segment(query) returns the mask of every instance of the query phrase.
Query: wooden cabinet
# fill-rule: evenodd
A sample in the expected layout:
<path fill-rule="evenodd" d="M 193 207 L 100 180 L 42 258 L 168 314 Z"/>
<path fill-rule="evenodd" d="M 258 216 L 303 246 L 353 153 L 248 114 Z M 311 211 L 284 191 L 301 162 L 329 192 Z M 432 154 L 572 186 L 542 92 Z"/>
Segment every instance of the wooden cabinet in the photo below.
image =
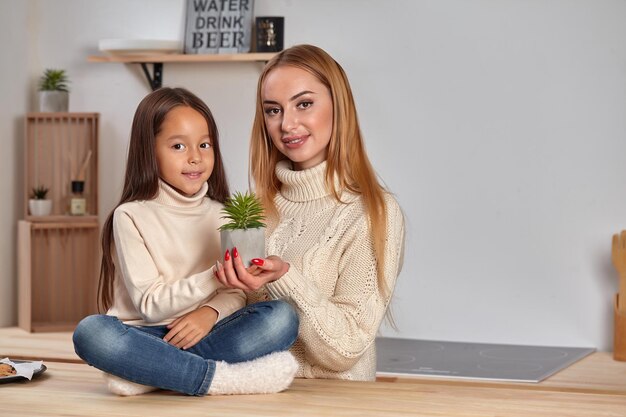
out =
<path fill-rule="evenodd" d="M 96 295 L 100 256 L 98 210 L 98 113 L 29 113 L 26 118 L 24 155 L 24 220 L 20 220 L 18 226 L 18 325 L 29 332 L 70 330 L 85 316 L 96 312 Z M 32 216 L 28 210 L 28 200 L 32 189 L 38 186 L 49 188 L 48 197 L 52 202 L 52 212 L 46 216 Z M 81 179 L 84 184 L 83 198 L 86 204 L 86 213 L 82 215 L 70 215 L 70 204 L 72 197 L 72 181 Z"/>

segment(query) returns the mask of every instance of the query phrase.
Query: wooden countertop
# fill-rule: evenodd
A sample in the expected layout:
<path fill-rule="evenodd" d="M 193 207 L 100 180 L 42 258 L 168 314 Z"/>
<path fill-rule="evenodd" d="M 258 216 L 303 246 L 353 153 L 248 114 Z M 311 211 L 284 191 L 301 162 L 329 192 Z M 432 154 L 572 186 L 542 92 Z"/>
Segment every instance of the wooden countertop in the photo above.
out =
<path fill-rule="evenodd" d="M 0 328 L 0 355 L 2 358 L 7 357 L 14 359 L 25 359 L 51 361 L 72 362 L 79 363 L 83 362 L 74 352 L 71 332 L 31 333 L 17 327 L 9 327 L 7 328 Z"/>
<path fill-rule="evenodd" d="M 133 416 L 151 415 L 162 416 L 218 415 L 223 416 L 394 416 L 398 415 L 443 416 L 550 416 L 591 417 L 626 416 L 626 362 L 614 361 L 610 352 L 595 352 L 538 384 L 420 377 L 379 377 L 377 382 L 355 382 L 331 380 L 311 380 L 297 379 L 289 390 L 280 394 L 253 396 L 235 396 L 196 398 L 165 392 L 158 392 L 131 398 L 123 398 L 112 395 L 105 388 L 99 371 L 82 363 L 72 350 L 71 333 L 29 333 L 17 328 L 0 329 L 0 356 L 15 359 L 43 359 L 49 370 L 31 382 L 19 382 L 0 385 L 2 415 Z"/>
<path fill-rule="evenodd" d="M 473 417 L 497 416 L 596 417 L 622 416 L 626 414 L 626 395 L 529 390 L 512 388 L 494 389 L 490 387 L 467 385 L 394 382 L 356 382 L 333 380 L 311 380 L 297 379 L 287 391 L 278 394 L 266 395 L 205 397 L 191 397 L 165 392 L 157 392 L 135 397 L 117 397 L 106 390 L 99 371 L 84 364 L 49 362 L 47 371 L 30 382 L 11 383 L 0 386 L 3 415 L 72 416 L 264 416 L 402 416 L 450 416 Z"/>

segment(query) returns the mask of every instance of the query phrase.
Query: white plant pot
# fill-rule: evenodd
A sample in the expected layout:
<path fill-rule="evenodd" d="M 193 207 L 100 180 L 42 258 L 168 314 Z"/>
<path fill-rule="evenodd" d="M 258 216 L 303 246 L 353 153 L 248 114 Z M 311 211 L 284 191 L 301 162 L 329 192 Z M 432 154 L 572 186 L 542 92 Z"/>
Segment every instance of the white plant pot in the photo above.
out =
<path fill-rule="evenodd" d="M 68 112 L 69 106 L 69 93 L 65 91 L 39 91 L 39 112 Z"/>
<path fill-rule="evenodd" d="M 28 203 L 29 207 L 29 211 L 32 216 L 46 216 L 51 214 L 52 208 L 52 200 L 30 199 Z"/>
<path fill-rule="evenodd" d="M 254 229 L 248 229 L 224 230 L 220 232 L 221 240 L 222 253 L 235 247 L 236 247 L 244 265 L 247 267 L 251 265 L 251 259 L 256 258 L 265 258 L 265 228 L 256 228 Z"/>

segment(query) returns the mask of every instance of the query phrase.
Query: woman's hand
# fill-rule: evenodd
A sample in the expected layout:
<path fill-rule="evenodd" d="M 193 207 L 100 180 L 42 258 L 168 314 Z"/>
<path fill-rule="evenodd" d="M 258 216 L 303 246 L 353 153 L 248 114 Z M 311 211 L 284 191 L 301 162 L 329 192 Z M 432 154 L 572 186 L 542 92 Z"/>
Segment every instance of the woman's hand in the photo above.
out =
<path fill-rule="evenodd" d="M 267 283 L 274 281 L 282 277 L 289 269 L 289 264 L 276 256 L 270 256 L 265 259 L 256 258 L 252 260 L 253 264 L 250 268 L 246 268 L 241 260 L 236 248 L 232 248 L 232 254 L 227 250 L 225 254 L 223 265 L 217 264 L 215 276 L 225 287 L 241 289 L 245 291 L 253 291 L 257 290 Z"/>
<path fill-rule="evenodd" d="M 185 350 L 194 346 L 211 331 L 217 321 L 218 315 L 217 311 L 212 308 L 207 306 L 203 306 L 180 317 L 175 320 L 166 327 L 171 330 L 164 336 L 163 340 L 176 347 Z"/>

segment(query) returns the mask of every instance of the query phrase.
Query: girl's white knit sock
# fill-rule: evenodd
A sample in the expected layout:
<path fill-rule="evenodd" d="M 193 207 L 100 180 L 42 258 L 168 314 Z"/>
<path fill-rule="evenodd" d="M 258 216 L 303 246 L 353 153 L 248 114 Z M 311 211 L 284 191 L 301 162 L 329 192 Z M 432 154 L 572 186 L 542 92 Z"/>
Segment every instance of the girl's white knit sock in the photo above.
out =
<path fill-rule="evenodd" d="M 250 361 L 231 364 L 222 361 L 216 362 L 216 368 L 214 376 L 208 391 L 209 395 L 259 394 L 280 392 L 288 388 L 295 376 L 298 366 L 296 359 L 289 351 L 282 351 L 273 353 Z"/>
<path fill-rule="evenodd" d="M 298 368 L 297 361 L 289 351 L 283 351 L 270 354 L 251 361 L 232 364 L 222 361 L 216 362 L 216 369 L 208 393 L 210 395 L 261 394 L 279 392 L 287 389 L 293 380 Z M 119 396 L 132 396 L 139 395 L 154 391 L 158 388 L 132 382 L 107 373 L 103 373 L 109 391 Z"/>
<path fill-rule="evenodd" d="M 144 394 L 150 392 L 157 390 L 157 388 L 145 385 L 138 384 L 118 377 L 104 372 L 104 378 L 107 384 L 109 391 L 115 394 L 122 396 L 131 396 Z"/>

